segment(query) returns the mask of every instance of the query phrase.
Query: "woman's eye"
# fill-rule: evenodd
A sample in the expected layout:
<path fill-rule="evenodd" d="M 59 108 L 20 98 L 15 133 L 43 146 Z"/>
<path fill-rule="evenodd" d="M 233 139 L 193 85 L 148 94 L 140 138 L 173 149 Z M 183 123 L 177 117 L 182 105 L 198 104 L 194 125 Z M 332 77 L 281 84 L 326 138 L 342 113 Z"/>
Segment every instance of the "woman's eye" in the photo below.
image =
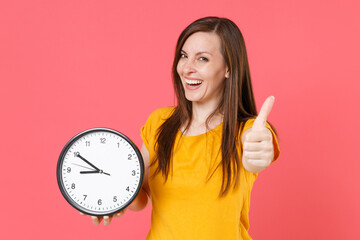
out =
<path fill-rule="evenodd" d="M 186 55 L 182 53 L 181 55 L 180 53 L 180 58 L 186 58 Z"/>
<path fill-rule="evenodd" d="M 205 57 L 200 57 L 199 60 L 201 61 L 208 62 L 208 59 Z"/>

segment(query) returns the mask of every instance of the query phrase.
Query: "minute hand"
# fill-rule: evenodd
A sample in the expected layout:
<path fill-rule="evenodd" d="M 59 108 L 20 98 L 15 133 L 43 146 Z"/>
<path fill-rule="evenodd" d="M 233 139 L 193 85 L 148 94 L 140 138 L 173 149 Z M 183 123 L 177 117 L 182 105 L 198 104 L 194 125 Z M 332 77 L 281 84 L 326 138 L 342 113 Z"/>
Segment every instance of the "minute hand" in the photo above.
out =
<path fill-rule="evenodd" d="M 84 158 L 79 154 L 77 156 L 91 166 L 98 171 L 100 171 L 100 169 L 95 166 L 87 160 Z"/>

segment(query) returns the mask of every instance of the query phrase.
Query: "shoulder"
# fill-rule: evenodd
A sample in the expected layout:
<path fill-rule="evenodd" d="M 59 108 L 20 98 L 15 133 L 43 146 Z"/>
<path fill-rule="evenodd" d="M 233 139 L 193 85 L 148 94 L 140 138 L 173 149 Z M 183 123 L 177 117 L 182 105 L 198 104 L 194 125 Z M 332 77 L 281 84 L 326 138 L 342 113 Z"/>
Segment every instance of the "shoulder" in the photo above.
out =
<path fill-rule="evenodd" d="M 141 136 L 146 147 L 150 152 L 153 148 L 152 147 L 153 142 L 154 144 L 156 134 L 157 134 L 158 129 L 171 115 L 174 111 L 176 107 L 165 107 L 154 110 L 147 119 L 145 124 L 142 126 L 141 131 Z"/>
<path fill-rule="evenodd" d="M 248 119 L 240 123 L 240 132 L 237 134 L 241 135 L 239 136 L 241 140 L 241 138 L 242 136 L 244 132 L 245 132 L 249 129 L 252 128 L 253 124 L 255 120 L 255 118 L 251 118 L 249 119 Z"/>
<path fill-rule="evenodd" d="M 172 106 L 170 107 L 165 107 L 159 108 L 155 110 L 150 114 L 149 118 L 165 119 L 165 120 L 170 117 L 173 112 L 174 112 L 175 108 L 176 107 Z"/>
<path fill-rule="evenodd" d="M 171 116 L 175 109 L 175 107 L 163 107 L 155 110 L 151 113 L 147 119 L 147 120 L 144 127 L 148 128 L 149 129 L 153 129 L 158 127 Z"/>
<path fill-rule="evenodd" d="M 244 127 L 239 129 L 241 129 L 240 135 L 241 135 L 252 127 L 255 121 L 255 118 L 251 118 L 241 123 L 241 128 L 242 126 Z M 274 135 L 276 135 L 270 124 L 267 121 L 266 126 L 273 134 Z"/>
<path fill-rule="evenodd" d="M 171 116 L 175 109 L 175 107 L 163 107 L 155 110 L 150 114 L 147 120 L 147 123 L 153 125 L 159 125 L 161 124 Z"/>
<path fill-rule="evenodd" d="M 247 120 L 243 123 L 244 125 L 244 131 L 248 130 L 248 129 L 252 128 L 253 124 L 254 124 L 255 118 L 251 118 Z"/>

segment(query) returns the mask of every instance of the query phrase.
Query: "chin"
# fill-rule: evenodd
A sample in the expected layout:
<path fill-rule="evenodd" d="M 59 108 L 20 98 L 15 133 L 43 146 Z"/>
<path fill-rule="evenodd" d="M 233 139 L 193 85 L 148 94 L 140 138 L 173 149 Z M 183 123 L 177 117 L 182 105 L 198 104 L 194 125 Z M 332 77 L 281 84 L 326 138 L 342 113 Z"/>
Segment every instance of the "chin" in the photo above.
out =
<path fill-rule="evenodd" d="M 199 96 L 199 94 L 186 93 L 185 91 L 185 98 L 189 101 L 193 102 L 197 102 L 201 101 L 202 97 L 203 96 Z"/>
<path fill-rule="evenodd" d="M 203 86 L 199 89 L 195 90 L 188 90 L 184 84 L 183 85 L 185 96 L 185 97 L 188 101 L 195 102 L 201 102 L 205 99 L 206 95 L 206 88 L 207 87 Z"/>

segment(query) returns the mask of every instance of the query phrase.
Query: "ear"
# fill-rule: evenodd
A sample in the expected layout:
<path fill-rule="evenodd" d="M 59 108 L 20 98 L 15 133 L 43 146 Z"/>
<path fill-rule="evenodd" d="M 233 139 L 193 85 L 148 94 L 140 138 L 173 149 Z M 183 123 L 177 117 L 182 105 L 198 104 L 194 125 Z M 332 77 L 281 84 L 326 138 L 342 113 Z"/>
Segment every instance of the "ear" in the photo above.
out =
<path fill-rule="evenodd" d="M 230 75 L 228 67 L 226 67 L 226 69 L 225 78 L 229 78 L 229 74 Z"/>

